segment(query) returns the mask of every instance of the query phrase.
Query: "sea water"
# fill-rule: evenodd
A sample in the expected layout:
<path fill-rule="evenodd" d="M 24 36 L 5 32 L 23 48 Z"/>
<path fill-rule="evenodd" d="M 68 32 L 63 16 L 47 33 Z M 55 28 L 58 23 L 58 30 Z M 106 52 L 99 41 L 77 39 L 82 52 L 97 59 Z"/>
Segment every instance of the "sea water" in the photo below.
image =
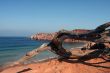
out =
<path fill-rule="evenodd" d="M 0 65 L 2 65 L 9 62 L 13 62 L 19 59 L 28 52 L 32 50 L 37 48 L 38 47 L 42 44 L 45 43 L 49 43 L 49 41 L 45 41 L 31 40 L 30 38 L 24 37 L 0 37 Z M 34 60 L 38 60 L 50 57 L 55 56 L 55 54 L 51 52 L 47 51 L 45 51 L 41 53 L 34 57 L 30 59 L 31 61 Z M 66 48 L 73 48 L 84 45 L 84 43 L 65 43 L 63 46 Z"/>

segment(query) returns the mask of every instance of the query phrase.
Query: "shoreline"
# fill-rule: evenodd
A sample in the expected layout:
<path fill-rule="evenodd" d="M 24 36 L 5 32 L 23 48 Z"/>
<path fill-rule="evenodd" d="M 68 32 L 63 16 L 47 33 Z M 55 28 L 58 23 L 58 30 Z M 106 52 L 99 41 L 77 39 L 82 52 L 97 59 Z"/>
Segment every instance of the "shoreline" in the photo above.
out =
<path fill-rule="evenodd" d="M 6 67 L 3 69 L 1 69 L 0 73 L 10 73 L 8 72 L 13 73 L 68 73 L 66 72 L 71 73 L 110 73 L 110 61 L 107 61 L 101 58 L 95 58 L 85 61 L 79 61 L 76 59 L 59 59 L 59 58 L 55 56 L 56 57 L 52 57 L 36 61 L 31 62 L 27 64 L 21 64 L 13 66 L 10 66 L 12 65 Z M 81 51 L 73 49 L 76 50 L 72 52 L 76 53 L 75 52 L 77 53 Z"/>

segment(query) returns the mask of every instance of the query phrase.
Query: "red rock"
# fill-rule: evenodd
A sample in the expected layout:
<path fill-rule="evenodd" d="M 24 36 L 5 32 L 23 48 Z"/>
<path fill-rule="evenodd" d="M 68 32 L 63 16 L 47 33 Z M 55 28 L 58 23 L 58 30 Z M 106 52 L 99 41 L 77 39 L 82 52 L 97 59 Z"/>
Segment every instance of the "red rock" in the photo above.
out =
<path fill-rule="evenodd" d="M 53 39 L 53 38 L 56 33 L 38 33 L 36 34 L 31 36 L 31 39 L 38 40 L 49 40 L 49 41 Z M 81 34 L 89 32 L 91 30 L 78 29 L 74 30 L 70 31 L 70 32 L 78 34 Z M 78 40 L 72 39 L 66 39 L 65 42 L 74 42 Z"/>

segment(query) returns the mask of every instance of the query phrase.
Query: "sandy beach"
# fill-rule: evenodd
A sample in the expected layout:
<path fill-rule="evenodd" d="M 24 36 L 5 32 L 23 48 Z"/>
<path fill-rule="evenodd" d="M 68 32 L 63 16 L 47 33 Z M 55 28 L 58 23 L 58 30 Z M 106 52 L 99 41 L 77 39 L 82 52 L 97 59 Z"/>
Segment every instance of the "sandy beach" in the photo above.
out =
<path fill-rule="evenodd" d="M 110 62 L 107 62 L 102 59 L 98 58 L 96 59 L 92 59 L 88 61 L 84 62 L 86 63 L 81 62 L 83 63 L 79 62 L 78 63 L 76 62 L 71 60 L 71 61 L 66 60 L 60 61 L 56 59 L 51 60 L 44 62 L 38 63 L 34 63 L 26 65 L 17 66 L 8 68 L 2 71 L 1 73 L 110 73 L 110 69 L 109 65 L 110 67 Z"/>

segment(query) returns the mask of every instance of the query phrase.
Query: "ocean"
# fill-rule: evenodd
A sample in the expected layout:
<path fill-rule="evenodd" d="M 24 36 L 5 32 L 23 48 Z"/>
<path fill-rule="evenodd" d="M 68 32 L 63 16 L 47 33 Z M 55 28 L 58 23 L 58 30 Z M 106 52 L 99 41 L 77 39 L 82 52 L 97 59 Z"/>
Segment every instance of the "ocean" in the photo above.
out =
<path fill-rule="evenodd" d="M 45 41 L 31 40 L 30 38 L 24 37 L 0 37 L 0 65 L 7 64 L 5 63 L 13 62 L 19 59 L 28 52 L 38 47 L 42 44 L 45 43 L 49 43 L 49 41 Z M 50 57 L 55 56 L 55 54 L 49 51 L 45 51 L 41 53 L 34 57 L 29 60 L 29 61 L 38 60 Z M 64 45 L 62 45 L 66 48 L 69 48 L 76 47 L 84 45 L 84 43 L 64 43 Z"/>

